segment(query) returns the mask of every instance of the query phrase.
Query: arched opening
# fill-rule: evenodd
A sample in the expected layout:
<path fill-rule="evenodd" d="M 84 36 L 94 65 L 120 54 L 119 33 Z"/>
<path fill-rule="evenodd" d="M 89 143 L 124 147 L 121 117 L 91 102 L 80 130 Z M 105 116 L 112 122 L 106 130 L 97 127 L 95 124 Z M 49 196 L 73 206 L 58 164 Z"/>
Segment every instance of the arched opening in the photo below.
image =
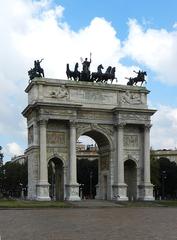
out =
<path fill-rule="evenodd" d="M 64 201 L 64 181 L 63 166 L 63 162 L 58 158 L 51 158 L 48 164 L 48 181 L 50 185 L 49 194 L 51 198 L 51 199 L 56 200 Z"/>
<path fill-rule="evenodd" d="M 136 164 L 133 160 L 129 159 L 130 160 L 125 161 L 124 166 L 125 178 L 125 182 L 127 185 L 127 196 L 129 200 L 129 201 L 133 201 L 137 199 L 137 171 Z"/>
<path fill-rule="evenodd" d="M 109 141 L 105 135 L 95 130 L 85 132 L 78 140 L 77 147 L 77 180 L 80 185 L 80 197 L 83 198 L 95 199 L 93 198 L 102 199 L 108 199 L 109 192 L 110 190 L 108 186 L 109 184 L 109 173 L 110 151 L 110 145 Z M 79 150 L 79 146 L 81 147 Z"/>

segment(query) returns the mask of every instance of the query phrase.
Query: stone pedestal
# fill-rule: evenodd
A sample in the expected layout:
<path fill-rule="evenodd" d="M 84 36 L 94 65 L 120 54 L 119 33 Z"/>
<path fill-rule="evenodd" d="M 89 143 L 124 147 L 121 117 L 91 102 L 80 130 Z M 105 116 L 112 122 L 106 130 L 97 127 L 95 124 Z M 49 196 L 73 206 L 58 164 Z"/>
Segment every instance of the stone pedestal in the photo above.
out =
<path fill-rule="evenodd" d="M 72 185 L 66 185 L 67 193 L 67 200 L 70 201 L 79 201 L 81 200 L 79 196 L 79 184 L 74 184 Z"/>
<path fill-rule="evenodd" d="M 36 186 L 37 193 L 36 200 L 43 201 L 49 201 L 51 200 L 49 196 L 49 188 L 50 184 L 47 182 L 39 182 Z"/>
<path fill-rule="evenodd" d="M 100 185 L 98 184 L 94 187 L 96 187 L 96 194 L 95 199 L 100 199 Z"/>
<path fill-rule="evenodd" d="M 113 185 L 113 200 L 122 201 L 128 201 L 127 192 L 127 184 L 123 183 L 121 184 Z"/>
<path fill-rule="evenodd" d="M 139 192 L 139 200 L 146 201 L 154 201 L 155 199 L 153 196 L 153 185 L 151 184 L 142 184 L 144 185 L 140 185 L 138 186 Z"/>

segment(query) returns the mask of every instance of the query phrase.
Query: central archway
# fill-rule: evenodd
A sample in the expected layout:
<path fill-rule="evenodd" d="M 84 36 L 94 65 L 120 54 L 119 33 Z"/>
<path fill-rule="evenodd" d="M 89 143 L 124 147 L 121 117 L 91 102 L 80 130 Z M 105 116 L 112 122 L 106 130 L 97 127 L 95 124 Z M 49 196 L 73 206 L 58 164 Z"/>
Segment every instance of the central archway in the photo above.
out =
<path fill-rule="evenodd" d="M 94 140 L 96 144 L 97 148 L 97 157 L 98 158 L 93 161 L 87 161 L 83 159 L 84 163 L 83 164 L 82 159 L 78 161 L 77 162 L 78 176 L 82 177 L 79 171 L 82 171 L 81 165 L 84 164 L 87 169 L 87 175 L 88 176 L 84 175 L 84 181 L 88 184 L 84 190 L 86 192 L 82 192 L 89 198 L 104 199 L 104 200 L 109 199 L 111 199 L 111 195 L 110 172 L 110 165 L 111 149 L 111 145 L 110 141 L 107 136 L 103 133 L 96 129 L 92 129 L 86 131 L 81 134 L 81 136 L 87 136 Z M 78 177 L 78 181 L 83 189 L 83 183 L 83 179 L 79 178 Z"/>

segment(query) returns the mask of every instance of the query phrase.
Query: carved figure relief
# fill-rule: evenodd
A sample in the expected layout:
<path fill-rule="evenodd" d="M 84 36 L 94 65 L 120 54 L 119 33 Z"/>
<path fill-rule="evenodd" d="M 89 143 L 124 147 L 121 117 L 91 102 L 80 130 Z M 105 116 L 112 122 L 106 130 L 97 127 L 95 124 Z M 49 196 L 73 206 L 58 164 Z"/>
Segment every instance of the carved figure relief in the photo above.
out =
<path fill-rule="evenodd" d="M 142 104 L 142 102 L 139 94 L 132 93 L 128 90 L 124 92 L 121 97 L 120 102 L 122 104 L 134 105 L 138 104 Z"/>
<path fill-rule="evenodd" d="M 124 135 L 124 147 L 127 148 L 137 148 L 139 144 L 138 137 L 138 135 Z"/>
<path fill-rule="evenodd" d="M 53 98 L 68 98 L 69 94 L 68 90 L 64 85 L 60 85 L 62 86 L 59 86 L 57 90 L 53 90 L 50 92 L 50 96 Z"/>

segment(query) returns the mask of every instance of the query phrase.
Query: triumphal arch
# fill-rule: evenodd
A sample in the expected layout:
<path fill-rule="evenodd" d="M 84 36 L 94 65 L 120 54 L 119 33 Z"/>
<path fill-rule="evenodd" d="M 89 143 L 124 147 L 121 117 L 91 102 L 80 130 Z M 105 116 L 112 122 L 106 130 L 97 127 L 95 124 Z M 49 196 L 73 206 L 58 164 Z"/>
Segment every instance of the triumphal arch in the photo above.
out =
<path fill-rule="evenodd" d="M 106 84 L 78 81 L 52 79 L 41 77 L 35 77 L 30 82 L 25 91 L 28 95 L 28 106 L 24 109 L 23 114 L 27 119 L 28 133 L 28 146 L 26 153 L 28 160 L 28 198 L 38 200 L 50 200 L 48 174 L 48 166 L 52 162 L 55 169 L 56 185 L 56 194 L 60 200 L 68 200 L 73 201 L 80 200 L 79 191 L 79 185 L 77 181 L 77 168 L 76 143 L 78 138 L 84 134 L 94 139 L 97 144 L 99 149 L 98 180 L 96 195 L 97 199 L 116 199 L 120 201 L 125 201 L 129 199 L 148 200 L 153 200 L 153 187 L 150 181 L 150 139 L 151 117 L 156 111 L 147 108 L 147 95 L 149 92 L 145 87 L 135 86 L 128 86 L 113 84 Z"/>

